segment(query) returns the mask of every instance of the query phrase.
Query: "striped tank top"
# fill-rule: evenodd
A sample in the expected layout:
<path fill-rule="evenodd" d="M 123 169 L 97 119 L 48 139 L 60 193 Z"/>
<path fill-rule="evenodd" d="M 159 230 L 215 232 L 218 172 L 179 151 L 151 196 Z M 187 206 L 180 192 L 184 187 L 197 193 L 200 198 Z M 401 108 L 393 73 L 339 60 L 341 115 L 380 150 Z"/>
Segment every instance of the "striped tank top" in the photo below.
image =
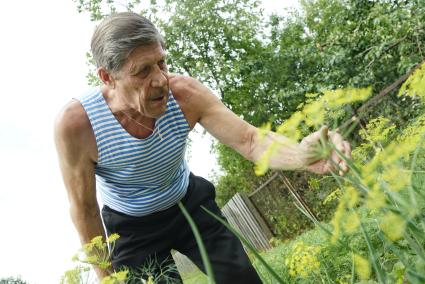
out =
<path fill-rule="evenodd" d="M 166 112 L 156 119 L 154 133 L 143 139 L 135 138 L 125 130 L 112 113 L 103 96 L 100 89 L 95 89 L 78 98 L 87 113 L 95 136 L 98 153 L 98 160 L 95 167 L 96 181 L 96 187 L 103 203 L 112 209 L 133 216 L 143 216 L 166 209 L 174 205 L 185 195 L 189 181 L 189 169 L 185 160 L 185 152 L 187 139 L 190 128 L 178 104 L 170 92 Z"/>

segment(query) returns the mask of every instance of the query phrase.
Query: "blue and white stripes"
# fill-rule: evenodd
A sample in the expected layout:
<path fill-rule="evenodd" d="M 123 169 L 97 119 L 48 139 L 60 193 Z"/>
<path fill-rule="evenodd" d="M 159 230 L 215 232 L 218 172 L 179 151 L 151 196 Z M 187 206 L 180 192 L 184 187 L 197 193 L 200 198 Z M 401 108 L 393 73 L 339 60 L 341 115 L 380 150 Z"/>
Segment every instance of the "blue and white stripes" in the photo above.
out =
<path fill-rule="evenodd" d="M 139 139 L 132 136 L 122 127 L 110 110 L 100 90 L 96 89 L 86 94 L 79 99 L 89 118 L 95 135 L 98 152 L 98 161 L 95 169 L 96 177 L 96 185 L 104 204 L 117 211 L 134 216 L 142 216 L 166 209 L 174 205 L 185 195 L 189 180 L 189 169 L 184 159 L 187 136 L 190 130 L 189 126 L 179 106 L 170 92 L 166 112 L 157 119 L 155 125 L 155 132 L 145 139 Z"/>

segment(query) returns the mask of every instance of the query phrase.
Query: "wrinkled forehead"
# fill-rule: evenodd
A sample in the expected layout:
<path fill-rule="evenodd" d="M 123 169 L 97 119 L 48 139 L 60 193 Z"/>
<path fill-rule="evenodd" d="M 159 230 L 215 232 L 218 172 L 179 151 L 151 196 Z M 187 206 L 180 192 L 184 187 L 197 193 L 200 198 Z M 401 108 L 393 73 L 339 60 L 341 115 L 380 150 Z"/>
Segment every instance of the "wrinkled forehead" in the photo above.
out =
<path fill-rule="evenodd" d="M 161 44 L 157 43 L 149 46 L 141 46 L 134 49 L 129 55 L 127 59 L 123 69 L 127 69 L 129 71 L 136 69 L 143 65 L 151 65 L 156 64 L 160 61 L 165 59 L 167 55 L 166 51 L 162 48 Z"/>

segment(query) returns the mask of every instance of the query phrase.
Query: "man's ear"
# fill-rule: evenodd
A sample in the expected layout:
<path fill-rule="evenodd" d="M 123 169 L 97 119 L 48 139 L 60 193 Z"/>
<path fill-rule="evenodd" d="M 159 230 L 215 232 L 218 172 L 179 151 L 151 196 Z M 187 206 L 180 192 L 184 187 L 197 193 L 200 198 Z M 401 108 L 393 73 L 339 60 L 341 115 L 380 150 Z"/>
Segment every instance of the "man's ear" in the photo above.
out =
<path fill-rule="evenodd" d="M 97 71 L 100 79 L 105 85 L 110 87 L 113 88 L 115 87 L 115 82 L 113 76 L 103 67 L 99 67 Z"/>

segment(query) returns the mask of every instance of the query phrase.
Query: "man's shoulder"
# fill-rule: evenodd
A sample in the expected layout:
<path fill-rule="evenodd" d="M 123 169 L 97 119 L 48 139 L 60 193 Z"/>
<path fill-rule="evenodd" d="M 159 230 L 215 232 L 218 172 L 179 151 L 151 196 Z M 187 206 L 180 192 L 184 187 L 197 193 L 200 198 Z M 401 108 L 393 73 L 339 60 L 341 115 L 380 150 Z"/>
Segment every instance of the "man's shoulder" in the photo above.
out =
<path fill-rule="evenodd" d="M 170 80 L 169 79 L 170 89 L 172 90 L 174 98 L 178 101 L 182 102 L 189 100 L 187 99 L 193 96 L 193 90 L 192 86 L 193 82 L 193 78 L 187 76 L 181 75 L 173 74 Z"/>
<path fill-rule="evenodd" d="M 55 124 L 55 128 L 57 135 L 65 136 L 69 138 L 86 134 L 93 132 L 89 119 L 81 103 L 77 100 L 73 99 L 65 105 L 62 109 L 58 114 L 56 118 Z"/>
<path fill-rule="evenodd" d="M 79 160 L 82 155 L 89 158 L 92 162 L 97 160 L 97 149 L 95 137 L 88 117 L 83 107 L 79 101 L 75 100 L 71 100 L 68 104 L 66 104 L 56 117 L 54 131 L 54 135 L 59 155 L 62 157 L 66 157 L 67 160 Z"/>
<path fill-rule="evenodd" d="M 206 110 L 213 106 L 216 104 L 217 98 L 209 89 L 197 80 L 191 77 L 182 75 L 172 74 L 169 81 L 170 83 L 170 88 L 173 93 L 173 95 L 176 99 L 189 122 L 192 127 L 198 122 L 199 122 Z"/>

